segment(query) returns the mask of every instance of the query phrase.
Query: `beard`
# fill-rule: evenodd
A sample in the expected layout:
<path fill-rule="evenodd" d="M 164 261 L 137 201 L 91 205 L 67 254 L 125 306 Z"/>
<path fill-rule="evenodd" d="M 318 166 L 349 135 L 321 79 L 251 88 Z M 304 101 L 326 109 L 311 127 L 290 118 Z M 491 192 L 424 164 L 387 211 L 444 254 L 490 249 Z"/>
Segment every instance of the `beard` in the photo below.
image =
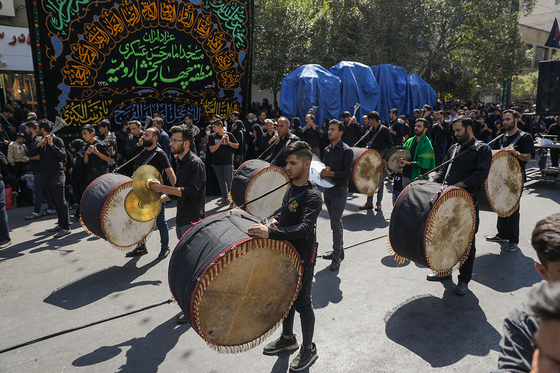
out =
<path fill-rule="evenodd" d="M 142 146 L 146 148 L 149 147 L 150 147 L 154 144 L 153 139 L 149 139 L 151 140 L 145 140 L 144 139 L 143 144 Z"/>
<path fill-rule="evenodd" d="M 184 152 L 184 148 L 185 149 L 183 144 L 182 144 L 177 148 L 171 148 L 171 151 L 170 149 L 171 154 L 180 154 Z"/>

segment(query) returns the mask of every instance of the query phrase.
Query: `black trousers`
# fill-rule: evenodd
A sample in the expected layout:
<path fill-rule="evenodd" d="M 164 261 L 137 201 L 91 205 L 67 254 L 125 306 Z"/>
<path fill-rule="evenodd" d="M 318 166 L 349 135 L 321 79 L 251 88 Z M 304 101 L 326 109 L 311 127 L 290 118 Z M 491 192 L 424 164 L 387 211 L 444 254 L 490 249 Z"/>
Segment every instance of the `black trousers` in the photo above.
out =
<path fill-rule="evenodd" d="M 64 229 L 70 229 L 69 211 L 67 202 L 65 196 L 65 175 L 63 173 L 53 176 L 43 174 L 43 187 L 47 193 L 48 197 L 54 205 L 57 213 L 59 226 Z"/>
<path fill-rule="evenodd" d="M 303 338 L 303 346 L 311 346 L 313 336 L 315 319 L 314 313 L 311 300 L 311 292 L 314 272 L 314 268 L 309 269 L 305 269 L 302 280 L 302 285 L 298 296 L 283 323 L 283 335 L 293 335 L 293 327 L 295 312 L 296 310 L 300 315 Z M 304 261 L 304 269 L 306 264 Z"/>
<path fill-rule="evenodd" d="M 498 235 L 500 238 L 507 239 L 512 243 L 517 244 L 519 243 L 519 227 L 520 217 L 519 206 L 514 213 L 508 217 L 504 218 L 498 217 L 497 224 Z"/>

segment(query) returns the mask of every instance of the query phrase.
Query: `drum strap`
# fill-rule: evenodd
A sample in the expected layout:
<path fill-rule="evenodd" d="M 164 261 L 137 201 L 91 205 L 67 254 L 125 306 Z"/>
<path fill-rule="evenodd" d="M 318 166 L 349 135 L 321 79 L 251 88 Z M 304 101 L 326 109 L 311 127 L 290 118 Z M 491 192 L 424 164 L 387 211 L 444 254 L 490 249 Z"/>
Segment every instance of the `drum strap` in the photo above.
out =
<path fill-rule="evenodd" d="M 297 195 L 289 200 L 286 204 L 282 206 L 269 216 L 261 220 L 264 222 L 268 221 L 273 217 L 281 212 L 287 208 L 295 201 L 299 198 L 305 195 L 312 186 L 312 185 L 308 180 L 307 184 L 308 188 L 306 188 L 303 190 Z"/>
<path fill-rule="evenodd" d="M 284 149 L 291 143 L 292 139 L 288 139 L 284 145 L 278 152 L 275 156 L 271 161 L 271 165 L 275 165 L 275 162 L 279 155 L 283 153 Z"/>
<path fill-rule="evenodd" d="M 380 124 L 377 130 L 370 141 L 368 143 L 365 147 L 369 149 L 370 147 L 374 142 L 376 138 L 385 126 L 381 124 Z"/>
<path fill-rule="evenodd" d="M 520 130 L 519 131 L 519 132 L 515 139 L 507 146 L 509 147 L 513 147 L 521 138 L 524 134 L 524 132 Z M 500 148 L 504 149 L 503 148 L 505 140 L 505 133 L 500 143 L 500 145 L 501 143 Z"/>
<path fill-rule="evenodd" d="M 442 191 L 445 184 L 451 168 L 453 164 L 453 162 L 456 157 L 460 147 L 459 143 L 455 149 L 454 148 L 453 154 L 451 158 L 451 161 L 447 169 L 445 176 L 443 180 L 442 187 Z"/>

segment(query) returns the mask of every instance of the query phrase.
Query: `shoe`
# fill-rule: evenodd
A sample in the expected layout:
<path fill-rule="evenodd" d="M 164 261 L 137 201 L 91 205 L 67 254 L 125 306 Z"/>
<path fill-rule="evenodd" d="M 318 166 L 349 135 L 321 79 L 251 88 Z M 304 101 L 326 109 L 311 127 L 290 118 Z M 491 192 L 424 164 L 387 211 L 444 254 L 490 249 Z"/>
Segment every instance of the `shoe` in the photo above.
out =
<path fill-rule="evenodd" d="M 157 258 L 158 260 L 162 260 L 166 258 L 168 255 L 170 251 L 169 248 L 162 248 L 160 252 L 160 253 Z"/>
<path fill-rule="evenodd" d="M 236 207 L 234 203 L 233 202 L 229 204 L 229 208 L 232 209 L 234 209 Z"/>
<path fill-rule="evenodd" d="M 278 353 L 282 351 L 294 351 L 298 349 L 299 345 L 296 339 L 295 334 L 291 339 L 286 339 L 282 334 L 278 339 L 266 345 L 263 350 L 263 353 L 269 355 L 273 355 Z"/>
<path fill-rule="evenodd" d="M 127 252 L 125 255 L 125 257 L 129 257 L 140 256 L 144 255 L 148 253 L 147 249 L 145 246 L 141 246 Z"/>
<path fill-rule="evenodd" d="M 507 242 L 509 243 L 505 246 L 505 250 L 512 252 L 517 250 L 518 249 L 518 245 L 514 243 L 510 242 Z"/>
<path fill-rule="evenodd" d="M 303 370 L 311 366 L 318 357 L 316 346 L 313 342 L 312 345 L 312 350 L 304 346 L 301 347 L 300 351 L 296 357 L 292 361 L 290 365 L 290 371 L 298 372 Z"/>
<path fill-rule="evenodd" d="M 188 317 L 185 313 L 181 313 L 180 315 L 176 317 L 177 322 L 180 323 L 189 323 L 190 321 Z"/>
<path fill-rule="evenodd" d="M 468 293 L 468 284 L 462 281 L 459 281 L 456 287 L 455 292 L 457 295 L 462 296 Z"/>
<path fill-rule="evenodd" d="M 381 211 L 382 207 L 381 209 L 381 204 L 379 203 L 377 203 L 375 209 L 375 211 Z"/>
<path fill-rule="evenodd" d="M 218 206 L 225 206 L 230 204 L 230 202 L 226 199 L 223 200 L 216 204 L 218 204 Z"/>
<path fill-rule="evenodd" d="M 365 205 L 359 207 L 359 210 L 362 210 L 373 209 L 373 204 L 371 203 L 368 203 L 364 204 Z"/>
<path fill-rule="evenodd" d="M 446 276 L 437 276 L 436 274 L 432 273 L 433 274 L 428 274 L 426 279 L 429 281 L 439 281 L 450 280 L 452 279 L 452 275 L 451 274 Z"/>
<path fill-rule="evenodd" d="M 0 242 L 0 249 L 4 248 L 10 245 L 11 245 L 12 242 L 11 239 L 7 238 L 9 239 L 3 240 L 5 241 Z"/>
<path fill-rule="evenodd" d="M 32 220 L 40 218 L 43 215 L 39 214 L 38 214 L 34 212 L 32 212 L 32 214 L 28 216 L 25 217 L 26 220 Z"/>
<path fill-rule="evenodd" d="M 332 251 L 327 254 L 324 254 L 322 257 L 323 259 L 330 260 L 333 258 L 333 251 Z M 344 250 L 341 251 L 340 259 L 341 261 L 344 260 Z"/>
<path fill-rule="evenodd" d="M 55 215 L 56 214 L 56 210 L 51 210 L 47 209 L 44 213 L 45 216 L 51 215 Z"/>
<path fill-rule="evenodd" d="M 71 229 L 61 229 L 60 231 L 53 236 L 53 238 L 60 238 L 68 235 L 71 234 Z"/>
<path fill-rule="evenodd" d="M 341 260 L 339 259 L 333 259 L 330 266 L 330 270 L 333 271 L 339 270 L 341 264 Z"/>
<path fill-rule="evenodd" d="M 62 230 L 63 228 L 57 225 L 53 228 L 45 230 L 48 232 L 58 232 Z"/>
<path fill-rule="evenodd" d="M 493 242 L 503 243 L 507 243 L 508 241 L 507 239 L 503 239 L 501 238 L 497 235 L 493 236 L 488 236 L 486 237 L 486 241 Z"/>

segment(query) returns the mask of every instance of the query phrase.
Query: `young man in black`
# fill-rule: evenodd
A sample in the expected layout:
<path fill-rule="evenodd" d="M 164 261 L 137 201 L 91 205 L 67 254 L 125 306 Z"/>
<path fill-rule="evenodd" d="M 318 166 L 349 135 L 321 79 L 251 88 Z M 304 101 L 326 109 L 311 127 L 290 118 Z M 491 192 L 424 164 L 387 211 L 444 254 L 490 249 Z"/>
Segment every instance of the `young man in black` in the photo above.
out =
<path fill-rule="evenodd" d="M 176 176 L 171 166 L 169 159 L 164 151 L 158 145 L 158 141 L 161 134 L 155 127 L 150 127 L 144 134 L 140 140 L 141 144 L 145 150 L 141 155 L 134 160 L 133 165 L 135 170 L 146 163 L 156 168 L 163 177 L 164 171 L 168 178 L 171 186 L 175 186 L 176 180 Z M 156 225 L 160 233 L 161 251 L 157 258 L 160 260 L 166 258 L 169 253 L 169 238 L 168 225 L 165 219 L 165 203 L 162 203 L 162 207 L 156 221 Z M 140 246 L 126 253 L 125 256 L 128 257 L 138 256 L 147 254 L 147 249 L 144 243 Z"/>
<path fill-rule="evenodd" d="M 517 126 L 518 120 L 518 112 L 507 109 L 502 114 L 502 121 L 505 132 L 506 131 L 504 135 L 493 143 L 493 149 L 505 149 L 517 158 L 524 173 L 526 164 L 531 158 L 535 154 L 535 150 L 532 136 L 528 133 L 520 131 Z M 488 236 L 486 241 L 507 243 L 505 249 L 509 251 L 514 251 L 518 248 L 519 238 L 519 226 L 520 216 L 519 207 L 510 216 L 503 218 L 498 216 L 497 223 L 497 227 L 498 233 L 492 237 Z"/>
<path fill-rule="evenodd" d="M 359 139 L 363 136 L 364 132 L 363 128 L 360 126 L 355 117 L 351 117 L 350 112 L 344 111 L 341 116 L 343 120 L 344 126 L 344 130 L 343 134 L 342 141 L 350 147 L 353 147 Z"/>
<path fill-rule="evenodd" d="M 289 366 L 292 371 L 301 371 L 307 368 L 318 358 L 316 346 L 312 341 L 315 319 L 311 299 L 311 293 L 313 278 L 313 269 L 315 262 L 316 241 L 315 228 L 317 219 L 322 207 L 320 191 L 309 182 L 309 172 L 312 156 L 311 148 L 304 141 L 297 141 L 288 145 L 283 153 L 286 161 L 286 172 L 293 182 L 283 198 L 283 205 L 290 203 L 290 207 L 281 212 L 277 221 L 273 218 L 270 228 L 260 224 L 254 225 L 248 229 L 248 234 L 256 237 L 286 240 L 294 246 L 303 262 L 304 272 L 301 289 L 297 298 L 283 324 L 283 334 L 276 340 L 264 347 L 264 354 L 276 354 L 282 351 L 293 351 L 299 347 L 293 332 L 293 326 L 295 311 L 299 312 L 302 326 L 303 342 L 299 353 Z M 308 190 L 304 195 L 294 200 L 303 190 Z"/>
<path fill-rule="evenodd" d="M 277 136 L 279 141 L 275 142 L 275 145 L 271 147 L 270 154 L 264 160 L 272 164 L 280 167 L 284 167 L 286 163 L 283 154 L 284 149 L 292 142 L 300 140 L 300 138 L 293 134 L 289 132 L 289 128 L 290 122 L 286 117 L 280 117 L 277 121 Z"/>
<path fill-rule="evenodd" d="M 440 183 L 444 183 L 449 186 L 455 186 L 465 189 L 472 197 L 476 204 L 476 217 L 475 234 L 478 230 L 479 223 L 478 194 L 481 186 L 488 176 L 492 158 L 492 153 L 488 145 L 476 140 L 473 133 L 473 124 L 470 118 L 459 116 L 452 121 L 452 130 L 458 142 L 450 147 L 444 162 L 455 157 L 460 154 L 460 158 L 441 168 L 431 180 Z M 476 250 L 474 235 L 471 244 L 471 248 L 467 259 L 461 267 L 457 286 L 454 293 L 461 296 L 468 292 L 468 283 L 471 279 Z M 427 276 L 427 281 L 438 281 L 451 279 L 451 275 L 440 277 L 434 274 L 431 274 Z"/>
<path fill-rule="evenodd" d="M 221 200 L 217 202 L 218 206 L 225 206 L 230 204 L 229 199 L 228 201 L 229 190 L 233 176 L 233 152 L 239 148 L 239 144 L 234 135 L 230 132 L 225 132 L 223 126 L 223 122 L 219 119 L 212 122 L 212 128 L 214 132 L 209 138 L 207 145 L 208 149 L 212 154 L 212 165 L 217 176 L 222 196 Z"/>
<path fill-rule="evenodd" d="M 108 163 L 108 171 L 112 172 L 116 166 L 117 162 L 117 139 L 114 133 L 110 132 L 111 123 L 107 120 L 101 120 L 97 125 L 100 134 L 98 137 L 100 141 L 104 142 L 106 146 L 109 153 L 110 159 Z"/>
<path fill-rule="evenodd" d="M 84 157 L 84 162 L 86 165 L 87 184 L 91 183 L 91 181 L 108 172 L 108 162 L 111 160 L 108 148 L 105 143 L 99 141 L 96 137 L 94 128 L 90 125 L 83 125 L 81 131 L 83 140 L 86 142 L 87 146 Z"/>

